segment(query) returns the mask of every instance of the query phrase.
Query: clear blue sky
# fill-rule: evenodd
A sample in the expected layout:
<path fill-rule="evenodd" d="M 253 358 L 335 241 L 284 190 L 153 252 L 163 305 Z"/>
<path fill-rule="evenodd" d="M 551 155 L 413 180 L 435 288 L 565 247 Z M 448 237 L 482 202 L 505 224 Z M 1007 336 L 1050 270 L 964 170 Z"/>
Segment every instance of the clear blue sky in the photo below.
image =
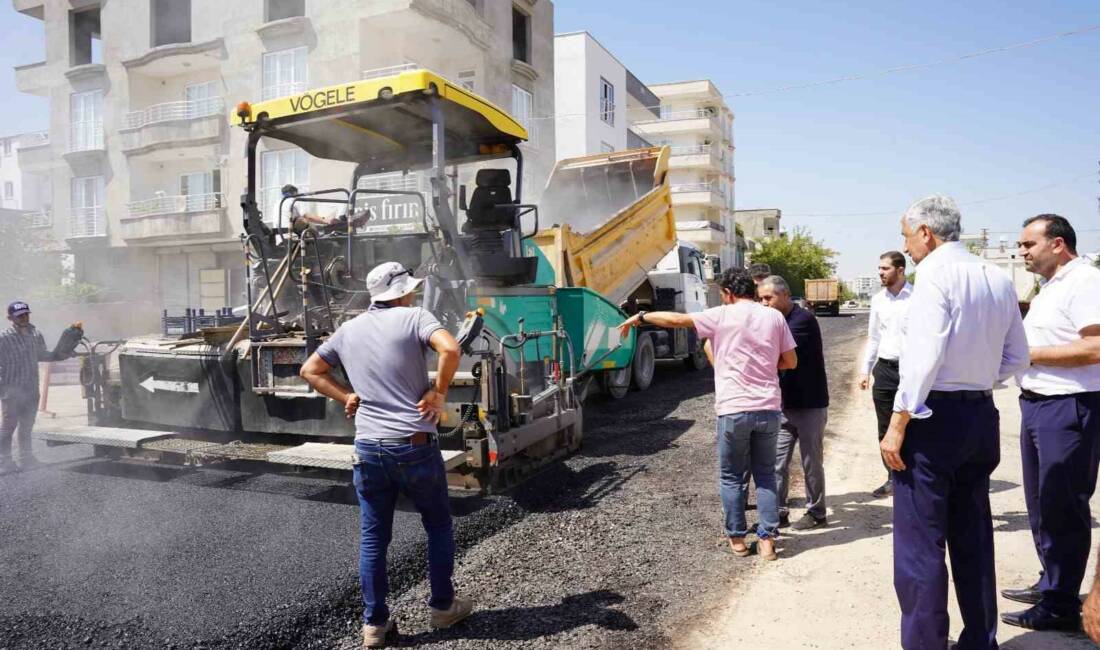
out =
<path fill-rule="evenodd" d="M 949 193 L 961 201 L 967 231 L 985 227 L 1014 243 L 1021 219 L 1043 211 L 1066 215 L 1082 231 L 1081 252 L 1100 251 L 1100 174 L 1100 30 L 1027 48 L 924 69 L 821 87 L 729 99 L 735 115 L 737 207 L 781 207 L 786 227 L 805 226 L 838 252 L 841 277 L 873 272 L 879 252 L 900 246 L 896 217 L 910 201 L 935 192 Z M 646 83 L 710 77 L 725 94 L 744 93 L 939 60 L 1100 23 L 1100 3 L 1095 0 L 1046 1 L 990 0 L 909 2 L 868 0 L 847 3 L 704 0 L 556 0 L 556 32 L 588 30 Z M 41 23 L 18 15 L 7 1 L 0 3 L 0 26 L 6 42 L 0 56 L 0 118 L 5 134 L 46 127 L 45 102 L 16 93 L 11 66 L 43 59 Z"/>

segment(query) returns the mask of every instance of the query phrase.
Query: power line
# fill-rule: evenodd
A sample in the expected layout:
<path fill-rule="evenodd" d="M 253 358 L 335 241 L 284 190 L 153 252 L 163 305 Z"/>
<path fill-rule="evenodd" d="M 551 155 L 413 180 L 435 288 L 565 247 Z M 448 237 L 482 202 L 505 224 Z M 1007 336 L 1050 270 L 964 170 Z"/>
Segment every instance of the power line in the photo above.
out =
<path fill-rule="evenodd" d="M 762 90 L 721 95 L 722 99 L 731 99 L 766 95 L 869 79 L 900 73 L 930 68 L 969 60 L 995 54 L 1033 47 L 1062 39 L 1093 32 L 1100 31 L 1100 24 L 1083 27 L 1041 37 L 1028 41 L 986 49 L 929 62 L 897 66 L 873 72 L 849 74 L 819 81 L 784 85 Z M 544 116 L 531 117 L 530 120 L 545 120 L 569 117 L 584 117 L 588 112 L 564 114 L 560 113 Z M 641 107 L 646 110 L 658 110 L 661 105 Z"/>
<path fill-rule="evenodd" d="M 1090 173 L 1079 175 L 1065 180 L 1026 190 L 1009 194 L 985 198 L 971 201 L 960 201 L 959 206 L 970 206 L 999 201 L 1042 192 L 1047 190 L 1072 184 L 1083 179 L 1093 177 L 1094 173 Z M 904 209 L 896 209 L 885 211 L 871 212 L 819 213 L 800 213 L 785 214 L 783 216 L 803 218 L 811 217 L 834 218 L 845 217 L 900 216 Z"/>

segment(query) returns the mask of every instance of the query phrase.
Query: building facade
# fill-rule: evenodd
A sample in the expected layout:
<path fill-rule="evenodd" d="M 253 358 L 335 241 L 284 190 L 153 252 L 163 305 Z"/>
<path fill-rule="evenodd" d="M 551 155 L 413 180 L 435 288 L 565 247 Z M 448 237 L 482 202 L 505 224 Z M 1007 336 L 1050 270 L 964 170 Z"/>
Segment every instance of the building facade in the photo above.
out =
<path fill-rule="evenodd" d="M 531 127 L 532 141 L 525 145 L 527 188 L 541 188 L 554 162 L 554 124 L 536 124 L 536 115 L 553 115 L 553 4 L 546 0 L 267 0 L 243 3 L 192 0 L 12 0 L 16 10 L 45 22 L 46 60 L 15 69 L 18 90 L 47 98 L 51 109 L 47 143 L 21 151 L 19 161 L 51 186 L 52 228 L 73 253 L 79 281 L 103 286 L 121 298 L 143 297 L 156 309 L 217 308 L 244 303 L 239 197 L 245 186 L 245 133 L 228 125 L 231 108 L 240 100 L 257 101 L 395 71 L 412 64 L 433 69 L 503 107 Z M 267 219 L 274 219 L 280 186 L 291 182 L 303 191 L 347 186 L 352 165 L 316 159 L 293 147 L 267 141 L 260 151 L 261 204 Z"/>
<path fill-rule="evenodd" d="M 735 195 L 733 115 L 716 86 L 708 80 L 649 85 L 650 90 L 660 99 L 659 115 L 638 121 L 632 126 L 640 136 L 656 145 L 668 145 L 673 149 L 670 164 L 674 208 L 680 237 L 697 245 L 708 254 L 719 258 L 723 267 L 744 266 L 745 242 L 738 234 L 734 218 Z"/>
<path fill-rule="evenodd" d="M 882 288 L 880 279 L 876 276 L 858 276 L 852 282 L 851 291 L 862 299 L 867 299 L 871 297 Z"/>
<path fill-rule="evenodd" d="M 1010 243 L 1007 237 L 1002 235 L 995 244 L 990 241 L 988 229 L 982 229 L 975 233 L 965 233 L 960 236 L 960 241 L 965 244 L 970 251 L 1006 272 L 1013 282 L 1019 301 L 1024 302 L 1030 302 L 1038 290 L 1039 276 L 1027 270 L 1023 258 L 1018 255 L 1017 249 L 1014 243 Z"/>
<path fill-rule="evenodd" d="M 633 127 L 635 122 L 658 119 L 660 99 L 587 31 L 555 35 L 555 130 L 557 159 L 562 159 L 613 151 L 651 146 L 649 141 L 637 134 Z"/>
<path fill-rule="evenodd" d="M 734 210 L 734 219 L 738 230 L 744 240 L 746 261 L 751 264 L 752 253 L 765 241 L 779 238 L 781 234 L 781 209 L 751 209 L 749 210 Z"/>
<path fill-rule="evenodd" d="M 44 228 L 50 225 L 50 213 L 51 195 L 48 175 L 29 173 L 24 165 L 20 164 L 21 160 L 33 155 L 36 150 L 49 144 L 48 132 L 35 132 L 15 135 L 0 138 L 0 209 L 22 212 L 22 219 L 32 227 Z"/>

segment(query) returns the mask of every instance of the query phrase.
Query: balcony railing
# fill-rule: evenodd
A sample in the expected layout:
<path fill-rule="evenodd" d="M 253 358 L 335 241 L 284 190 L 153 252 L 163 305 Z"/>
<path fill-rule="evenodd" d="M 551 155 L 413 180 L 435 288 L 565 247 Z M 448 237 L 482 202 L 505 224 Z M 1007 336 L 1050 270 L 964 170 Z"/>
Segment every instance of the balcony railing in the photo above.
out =
<path fill-rule="evenodd" d="M 224 207 L 223 195 L 219 193 L 161 196 L 149 199 L 128 203 L 128 212 L 130 219 L 163 214 L 174 214 L 211 211 L 220 209 Z"/>
<path fill-rule="evenodd" d="M 307 90 L 307 84 L 304 82 L 285 82 L 287 83 L 275 84 L 269 86 L 265 86 L 262 90 L 262 97 L 264 101 L 281 97 L 298 94 Z"/>
<path fill-rule="evenodd" d="M 688 110 L 676 111 L 662 113 L 658 120 L 646 120 L 640 123 L 658 121 L 668 121 L 716 117 L 716 112 L 712 109 L 701 108 Z"/>
<path fill-rule="evenodd" d="M 71 214 L 71 227 L 70 236 L 74 238 L 106 236 L 106 222 L 103 208 L 99 207 L 75 208 Z"/>
<path fill-rule="evenodd" d="M 707 192 L 713 192 L 719 194 L 724 194 L 724 192 L 718 184 L 711 182 L 709 183 L 705 182 L 703 183 L 697 183 L 675 184 L 670 187 L 672 193 Z"/>
<path fill-rule="evenodd" d="M 430 183 L 426 177 L 418 173 L 405 174 L 401 173 L 387 174 L 362 179 L 359 184 L 359 188 L 373 190 L 403 192 L 422 192 L 430 190 Z"/>
<path fill-rule="evenodd" d="M 224 100 L 220 97 L 213 97 L 205 99 L 190 101 L 183 101 L 163 103 L 150 106 L 143 110 L 126 113 L 123 123 L 123 129 L 136 129 L 147 125 L 171 121 L 196 119 L 213 115 L 220 115 L 224 110 Z"/>
<path fill-rule="evenodd" d="M 407 71 L 419 69 L 421 66 L 415 63 L 409 63 L 379 68 L 362 71 L 361 76 L 362 80 L 386 77 L 396 75 Z"/>
<path fill-rule="evenodd" d="M 712 145 L 691 145 L 687 146 L 675 146 L 671 147 L 671 155 L 697 155 L 709 153 L 712 149 Z"/>
<path fill-rule="evenodd" d="M 24 222 L 26 227 L 35 229 L 40 228 L 46 228 L 52 226 L 52 216 L 49 210 L 44 209 L 40 209 L 28 213 L 24 217 Z"/>
<path fill-rule="evenodd" d="M 96 151 L 104 149 L 103 121 L 95 121 L 93 122 L 75 122 L 70 125 L 70 138 L 68 152 L 73 153 L 87 151 Z"/>

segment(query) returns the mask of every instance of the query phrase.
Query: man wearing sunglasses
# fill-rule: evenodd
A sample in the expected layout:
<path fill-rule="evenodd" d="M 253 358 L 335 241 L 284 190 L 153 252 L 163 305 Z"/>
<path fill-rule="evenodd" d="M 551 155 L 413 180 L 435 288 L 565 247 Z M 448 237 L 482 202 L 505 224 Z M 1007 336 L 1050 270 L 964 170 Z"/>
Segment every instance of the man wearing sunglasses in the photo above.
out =
<path fill-rule="evenodd" d="M 471 614 L 472 602 L 456 596 L 453 589 L 454 543 L 446 475 L 435 431 L 444 409 L 446 394 L 459 362 L 459 345 L 430 312 L 413 304 L 416 291 L 423 282 L 398 263 L 389 261 L 374 268 L 366 277 L 372 303 L 368 311 L 340 326 L 303 365 L 300 375 L 318 392 L 344 404 L 347 415 L 356 419 L 354 481 L 361 508 L 360 576 L 364 607 L 363 642 L 366 647 L 382 647 L 397 632 L 385 601 L 388 590 L 385 559 L 398 495 L 405 495 L 419 511 L 428 536 L 431 624 L 438 628 L 447 628 Z M 436 351 L 438 361 L 435 385 L 429 384 L 426 356 L 429 349 Z M 330 372 L 334 366 L 341 366 L 350 388 Z"/>
<path fill-rule="evenodd" d="M 1005 623 L 1035 630 L 1074 630 L 1080 627 L 1081 605 L 1078 595 L 1085 573 L 1090 547 L 1091 514 L 1088 502 L 1095 490 L 1100 453 L 1100 271 L 1076 255 L 1076 232 L 1065 218 L 1055 214 L 1042 214 L 1026 220 L 1017 246 L 1028 270 L 1041 276 L 1041 289 L 1032 301 L 1024 324 L 1030 350 L 1031 366 L 1019 377 L 1021 414 L 1021 447 L 1025 496 L 1031 530 L 1043 571 L 1037 584 L 1026 588 L 1003 590 L 1003 597 L 1033 606 L 1027 610 L 1003 615 Z"/>

